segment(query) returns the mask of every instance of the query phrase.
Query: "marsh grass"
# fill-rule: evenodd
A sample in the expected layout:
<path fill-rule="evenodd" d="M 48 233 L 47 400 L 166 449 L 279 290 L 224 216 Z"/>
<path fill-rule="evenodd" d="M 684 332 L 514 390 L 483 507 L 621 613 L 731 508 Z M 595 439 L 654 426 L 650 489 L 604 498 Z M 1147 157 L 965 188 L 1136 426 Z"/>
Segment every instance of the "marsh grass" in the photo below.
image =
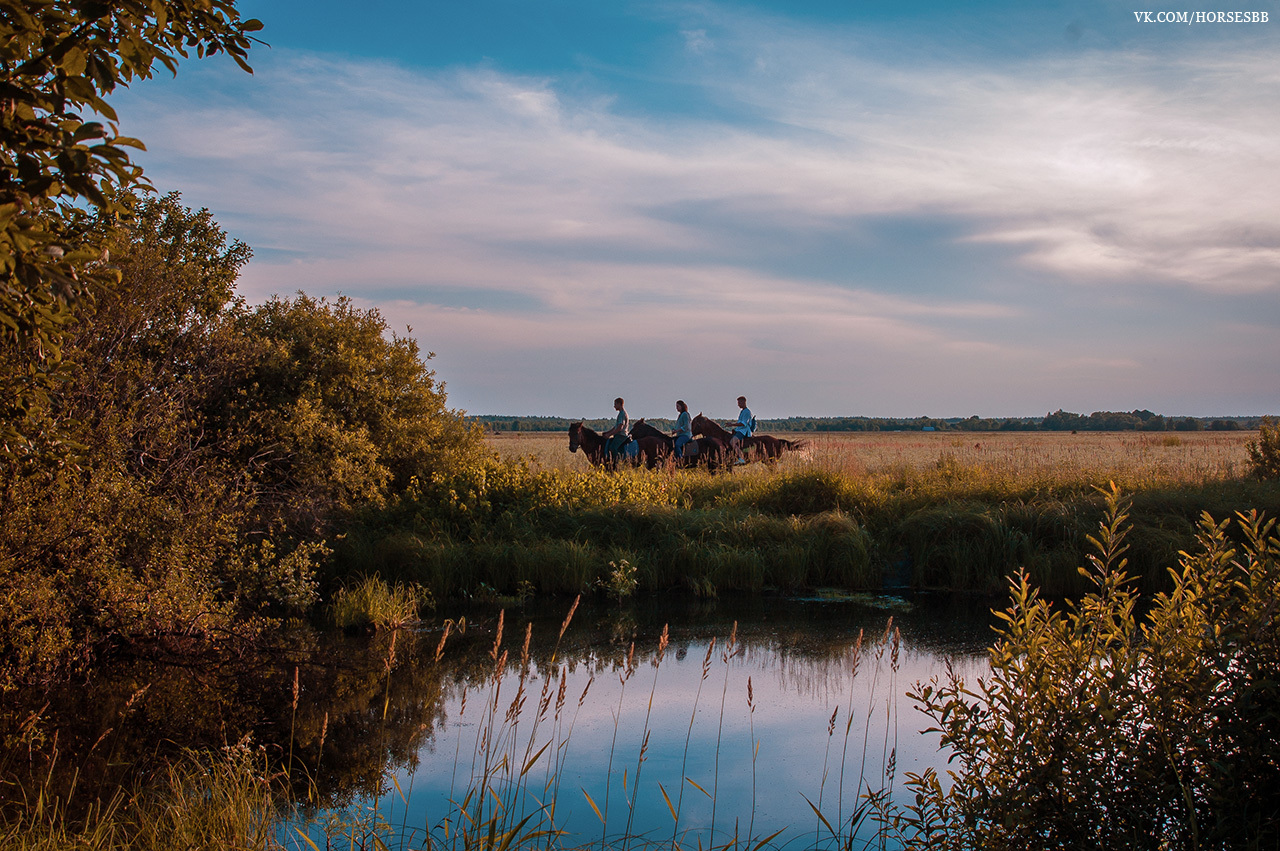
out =
<path fill-rule="evenodd" d="M 263 752 L 244 742 L 214 754 L 186 753 L 149 778 L 139 779 L 103 798 L 83 804 L 74 785 L 70 791 L 56 794 L 47 786 L 35 789 L 0 828 L 0 848 L 9 851 L 170 851 L 174 849 L 242 849 L 248 851 L 275 849 L 283 786 L 280 775 L 273 773 Z"/>
<path fill-rule="evenodd" d="M 626 562 L 636 568 L 637 593 L 680 590 L 695 597 L 832 587 L 871 591 L 887 586 L 999 593 L 1013 570 L 1026 569 L 1047 595 L 1074 595 L 1085 591 L 1076 567 L 1086 554 L 1085 538 L 1104 510 L 1095 488 L 1111 482 L 1133 496 L 1134 537 L 1147 544 L 1133 562 L 1134 573 L 1146 589 L 1163 588 L 1177 552 L 1193 544 L 1197 518 L 1203 510 L 1223 517 L 1240 510 L 1280 511 L 1280 483 L 1246 476 L 1248 433 L 1186 433 L 1169 446 L 1162 435 L 1136 433 L 954 435 L 909 433 L 812 436 L 810 450 L 771 467 L 757 463 L 724 475 L 695 471 L 604 471 L 556 466 L 549 457 L 569 456 L 557 434 L 497 440 L 507 453 L 533 449 L 524 462 L 497 463 L 454 484 L 466 512 L 442 511 L 437 503 L 411 495 L 387 511 L 354 526 L 337 548 L 337 575 L 365 571 L 429 588 L 439 599 L 514 594 L 522 587 L 540 594 L 567 594 L 606 589 L 614 566 Z"/>
<path fill-rule="evenodd" d="M 337 628 L 352 630 L 369 629 L 398 629 L 417 621 L 421 608 L 432 606 L 430 593 L 420 586 L 400 582 L 390 585 L 377 575 L 367 575 L 340 587 L 330 603 L 330 619 Z"/>

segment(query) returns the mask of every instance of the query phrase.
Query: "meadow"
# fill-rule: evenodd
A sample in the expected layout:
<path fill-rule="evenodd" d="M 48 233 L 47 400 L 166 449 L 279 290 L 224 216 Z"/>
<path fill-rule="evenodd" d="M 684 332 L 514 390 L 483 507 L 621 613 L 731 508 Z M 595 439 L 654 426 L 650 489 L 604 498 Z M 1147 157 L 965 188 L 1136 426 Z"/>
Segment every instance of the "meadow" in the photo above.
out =
<path fill-rule="evenodd" d="M 1022 482 L 1087 480 L 1099 483 L 1114 481 L 1141 484 L 1200 484 L 1243 477 L 1249 465 L 1245 444 L 1257 438 L 1257 432 L 1082 432 L 1005 432 L 979 433 L 867 432 L 779 433 L 775 436 L 806 441 L 807 450 L 781 459 L 777 470 L 812 470 L 882 479 L 923 472 L 953 464 Z M 557 432 L 500 432 L 487 435 L 487 444 L 506 460 L 527 459 L 535 468 L 549 470 L 581 470 L 589 466 L 582 455 L 568 452 L 567 436 Z M 734 471 L 735 476 L 767 475 L 769 471 L 760 465 Z"/>
<path fill-rule="evenodd" d="M 675 592 L 704 598 L 726 592 L 768 593 L 830 587 L 856 591 L 909 588 L 1000 594 L 1021 567 L 1049 595 L 1077 595 L 1087 590 L 1077 570 L 1104 507 L 1100 490 L 1113 484 L 1133 500 L 1133 573 L 1148 591 L 1164 587 L 1179 552 L 1191 547 L 1203 512 L 1222 520 L 1249 508 L 1280 514 L 1280 486 L 1249 474 L 1248 433 L 904 433 L 806 434 L 807 447 L 773 465 L 754 463 L 715 475 L 701 470 L 598 470 L 568 450 L 567 434 L 492 434 L 485 439 L 500 459 L 445 483 L 426 486 L 367 525 L 354 528 L 336 549 L 339 577 L 362 571 L 430 589 L 436 599 L 603 592 L 623 569 L 639 592 Z"/>

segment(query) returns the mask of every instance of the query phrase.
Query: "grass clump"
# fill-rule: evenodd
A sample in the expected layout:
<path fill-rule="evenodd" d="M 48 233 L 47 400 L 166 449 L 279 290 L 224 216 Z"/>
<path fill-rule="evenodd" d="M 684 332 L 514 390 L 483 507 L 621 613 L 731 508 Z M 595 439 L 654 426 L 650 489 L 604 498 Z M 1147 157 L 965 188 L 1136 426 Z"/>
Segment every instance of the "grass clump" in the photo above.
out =
<path fill-rule="evenodd" d="M 40 789 L 0 827 L 0 849 L 7 851 L 164 851 L 175 849 L 267 851 L 284 848 L 277 840 L 280 785 L 268 770 L 261 753 L 242 743 L 213 756 L 191 753 L 165 767 L 157 778 L 128 789 L 122 787 L 105 800 L 99 799 L 81 811 L 70 798 L 50 794 Z"/>
<path fill-rule="evenodd" d="M 434 606 L 429 590 L 419 586 L 400 583 L 389 585 L 378 576 L 372 575 L 361 578 L 352 584 L 340 587 L 330 605 L 330 618 L 335 626 L 348 630 L 398 629 L 416 621 L 421 608 Z"/>

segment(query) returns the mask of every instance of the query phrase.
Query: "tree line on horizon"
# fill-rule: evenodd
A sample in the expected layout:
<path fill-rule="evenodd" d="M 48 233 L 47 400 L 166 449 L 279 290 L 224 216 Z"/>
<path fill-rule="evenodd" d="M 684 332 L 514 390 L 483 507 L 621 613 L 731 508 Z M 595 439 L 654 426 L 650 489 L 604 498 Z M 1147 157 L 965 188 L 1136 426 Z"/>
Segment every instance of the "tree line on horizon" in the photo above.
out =
<path fill-rule="evenodd" d="M 1019 417 L 985 418 L 977 416 L 946 418 L 923 417 L 909 418 L 867 417 L 863 416 L 760 418 L 757 425 L 761 431 L 800 432 L 961 431 L 974 432 L 1027 431 L 1077 432 L 1082 431 L 1119 431 L 1178 432 L 1256 430 L 1263 421 L 1263 416 L 1176 417 L 1157 414 L 1147 410 L 1124 412 L 1099 411 L 1084 415 L 1059 409 L 1042 417 Z M 549 416 L 472 415 L 467 418 L 491 432 L 556 432 L 566 430 L 579 419 Z M 597 418 L 583 421 L 588 428 L 603 430 L 613 426 L 613 418 Z M 650 425 L 667 430 L 674 429 L 674 419 L 666 417 L 645 418 Z"/>

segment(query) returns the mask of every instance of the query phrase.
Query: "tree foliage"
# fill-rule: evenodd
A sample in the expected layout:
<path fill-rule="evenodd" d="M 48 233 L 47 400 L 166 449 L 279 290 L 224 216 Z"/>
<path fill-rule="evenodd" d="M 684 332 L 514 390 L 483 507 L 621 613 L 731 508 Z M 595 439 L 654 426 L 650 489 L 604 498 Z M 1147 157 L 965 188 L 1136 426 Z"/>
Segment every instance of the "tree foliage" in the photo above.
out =
<path fill-rule="evenodd" d="M 252 33 L 262 28 L 258 20 L 241 20 L 232 0 L 111 0 L 107 2 L 70 2 L 66 0 L 0 0 L 0 353 L 22 367 L 6 371 L 0 390 L 0 454 L 13 457 L 33 450 L 42 434 L 32 417 L 46 403 L 57 380 L 64 332 L 75 316 L 74 304 L 92 284 L 117 279 L 108 248 L 76 224 L 86 221 L 74 211 L 85 205 L 110 214 L 125 212 L 113 202 L 112 187 L 131 188 L 143 178 L 127 149 L 142 149 L 142 142 L 119 134 L 116 114 L 106 98 L 119 87 L 150 77 L 158 64 L 175 73 L 180 58 L 226 53 L 244 68 Z"/>
<path fill-rule="evenodd" d="M 234 283 L 250 249 L 226 237 L 207 211 L 189 211 L 176 194 L 143 199 L 117 194 L 110 201 L 131 213 L 123 223 L 104 212 L 75 222 L 111 250 L 121 278 L 90 282 L 63 337 L 64 377 L 51 391 L 38 421 L 78 445 L 70 463 L 50 466 L 0 462 L 0 684 L 47 675 L 113 647 L 155 647 L 184 652 L 233 635 L 249 635 L 263 616 L 303 612 L 316 601 L 319 564 L 327 552 L 323 538 L 341 518 L 482 452 L 481 436 L 446 406 L 445 394 L 409 339 L 392 336 L 378 312 L 357 310 L 348 300 L 275 299 L 254 308 L 235 298 Z"/>

